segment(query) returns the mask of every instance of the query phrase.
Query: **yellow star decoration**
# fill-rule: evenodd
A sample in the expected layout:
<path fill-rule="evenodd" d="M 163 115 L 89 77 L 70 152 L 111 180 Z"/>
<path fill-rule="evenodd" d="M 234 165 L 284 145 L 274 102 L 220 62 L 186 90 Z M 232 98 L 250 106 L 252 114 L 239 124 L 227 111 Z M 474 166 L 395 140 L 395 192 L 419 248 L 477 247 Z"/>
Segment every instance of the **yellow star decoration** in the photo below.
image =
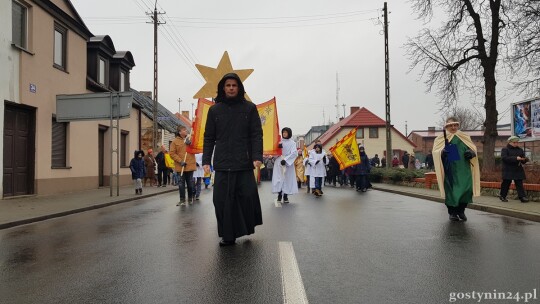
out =
<path fill-rule="evenodd" d="M 202 75 L 206 81 L 206 84 L 192 97 L 196 99 L 201 98 L 213 98 L 217 97 L 217 87 L 219 82 L 225 74 L 230 73 L 235 73 L 239 76 L 241 81 L 244 82 L 245 80 L 254 70 L 252 69 L 234 70 L 230 61 L 230 59 L 227 51 L 225 51 L 219 63 L 217 68 L 213 68 L 198 64 L 196 64 L 196 67 Z M 245 94 L 245 98 L 250 101 L 249 95 Z"/>

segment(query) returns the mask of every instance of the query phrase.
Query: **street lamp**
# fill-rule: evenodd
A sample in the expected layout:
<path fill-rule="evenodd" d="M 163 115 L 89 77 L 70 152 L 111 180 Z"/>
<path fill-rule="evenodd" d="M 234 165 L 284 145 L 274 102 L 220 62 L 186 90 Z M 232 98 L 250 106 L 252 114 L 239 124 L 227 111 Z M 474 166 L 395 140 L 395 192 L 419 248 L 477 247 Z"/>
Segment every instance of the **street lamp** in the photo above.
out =
<path fill-rule="evenodd" d="M 181 104 L 182 100 L 183 99 L 179 98 L 178 97 L 179 109 L 178 113 L 181 115 Z"/>

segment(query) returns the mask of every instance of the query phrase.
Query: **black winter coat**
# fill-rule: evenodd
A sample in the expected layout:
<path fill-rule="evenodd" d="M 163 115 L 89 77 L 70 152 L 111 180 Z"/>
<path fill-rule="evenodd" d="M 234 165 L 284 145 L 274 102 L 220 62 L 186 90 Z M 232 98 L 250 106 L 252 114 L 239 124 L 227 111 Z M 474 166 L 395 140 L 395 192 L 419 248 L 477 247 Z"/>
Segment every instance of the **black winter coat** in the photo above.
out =
<path fill-rule="evenodd" d="M 249 101 L 233 100 L 227 100 L 217 103 L 210 108 L 208 114 L 205 128 L 202 165 L 210 165 L 212 160 L 212 153 L 214 153 L 213 164 L 213 169 L 217 171 L 231 171 L 254 170 L 253 161 L 258 160 L 262 162 L 263 144 L 261 121 L 255 104 Z"/>
<path fill-rule="evenodd" d="M 526 161 L 518 161 L 516 156 L 525 157 L 524 151 L 519 147 L 514 147 L 509 145 L 501 150 L 502 168 L 502 179 L 511 180 L 525 180 L 525 174 L 524 170 L 522 166 Z"/>

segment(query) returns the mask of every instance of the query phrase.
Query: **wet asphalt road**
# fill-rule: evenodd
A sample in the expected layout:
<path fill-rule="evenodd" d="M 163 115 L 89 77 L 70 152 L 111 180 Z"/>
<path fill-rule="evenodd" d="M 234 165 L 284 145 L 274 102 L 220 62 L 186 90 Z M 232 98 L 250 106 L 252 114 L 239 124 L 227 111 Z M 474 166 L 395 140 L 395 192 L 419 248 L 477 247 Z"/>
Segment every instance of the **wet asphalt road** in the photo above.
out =
<path fill-rule="evenodd" d="M 184 208 L 175 207 L 179 193 L 172 193 L 29 225 L 0 230 L 0 303 L 284 303 L 278 243 L 284 241 L 292 244 L 309 303 L 448 303 L 451 292 L 532 292 L 535 288 L 540 298 L 540 224 L 467 209 L 469 222 L 449 223 L 445 208 L 442 204 L 376 191 L 358 193 L 350 189 L 326 187 L 324 197 L 316 198 L 303 192 L 290 197 L 291 203 L 280 208 L 275 207 L 270 184 L 264 181 L 260 188 L 264 224 L 257 227 L 254 235 L 239 239 L 237 246 L 220 248 L 210 190 L 203 191 L 200 202 Z M 516 301 L 485 301 L 481 303 L 516 303 Z"/>

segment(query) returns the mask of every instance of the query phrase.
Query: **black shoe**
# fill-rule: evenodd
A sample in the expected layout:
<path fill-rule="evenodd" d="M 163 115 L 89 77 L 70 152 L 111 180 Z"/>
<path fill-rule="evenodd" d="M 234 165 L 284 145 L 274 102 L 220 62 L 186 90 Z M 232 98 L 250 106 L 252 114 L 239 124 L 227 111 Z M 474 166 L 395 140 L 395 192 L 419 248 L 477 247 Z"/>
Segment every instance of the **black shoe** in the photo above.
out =
<path fill-rule="evenodd" d="M 456 222 L 460 220 L 458 216 L 455 214 L 450 214 L 449 217 L 450 221 L 454 221 Z"/>
<path fill-rule="evenodd" d="M 225 241 L 223 238 L 221 241 L 220 239 L 219 246 L 223 247 L 224 246 L 231 246 L 236 244 L 235 241 L 236 240 L 229 241 Z"/>
<path fill-rule="evenodd" d="M 461 212 L 463 213 L 460 213 L 456 216 L 460 217 L 458 218 L 463 221 L 467 221 L 467 218 L 464 212 Z"/>
<path fill-rule="evenodd" d="M 519 198 L 522 203 L 526 203 L 529 202 L 529 199 L 525 197 L 521 197 L 523 198 Z"/>
<path fill-rule="evenodd" d="M 142 195 L 142 189 L 143 188 L 139 189 L 139 194 Z"/>
<path fill-rule="evenodd" d="M 277 198 L 277 201 L 280 202 L 282 201 L 282 196 L 280 193 Z"/>
<path fill-rule="evenodd" d="M 499 199 L 503 202 L 508 202 L 507 198 L 505 197 L 499 196 Z"/>
<path fill-rule="evenodd" d="M 288 196 L 286 195 L 284 195 L 284 198 L 283 203 L 288 204 L 289 203 Z"/>

